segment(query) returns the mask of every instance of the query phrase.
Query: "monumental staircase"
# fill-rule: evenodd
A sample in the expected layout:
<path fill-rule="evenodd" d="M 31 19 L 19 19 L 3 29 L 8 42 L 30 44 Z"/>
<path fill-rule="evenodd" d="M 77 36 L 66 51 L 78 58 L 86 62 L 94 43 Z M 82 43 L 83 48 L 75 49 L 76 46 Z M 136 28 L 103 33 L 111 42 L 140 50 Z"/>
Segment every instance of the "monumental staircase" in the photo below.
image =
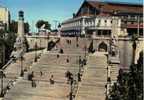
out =
<path fill-rule="evenodd" d="M 41 54 L 40 58 L 37 62 L 33 62 L 34 60 L 35 53 L 29 54 L 28 53 L 26 58 L 27 58 L 24 63 L 24 65 L 27 70 L 25 73 L 24 77 L 18 78 L 20 74 L 20 67 L 19 63 L 14 63 L 17 64 L 12 67 L 7 68 L 6 72 L 7 78 L 5 79 L 8 79 L 8 77 L 13 77 L 16 81 L 11 88 L 7 93 L 4 98 L 4 100 L 69 100 L 69 94 L 71 90 L 70 84 L 67 83 L 67 79 L 65 76 L 66 71 L 71 71 L 74 77 L 74 84 L 75 82 L 77 86 L 73 87 L 75 93 L 74 92 L 75 97 L 74 100 L 105 100 L 105 95 L 106 91 L 105 86 L 107 82 L 107 57 L 103 54 L 99 53 L 95 54 L 89 54 L 89 56 L 86 50 L 85 52 L 84 46 L 90 44 L 90 41 L 83 39 L 79 39 L 78 42 L 78 47 L 77 44 L 76 38 L 61 38 L 60 42 L 50 51 L 40 52 L 37 54 Z M 83 67 L 82 72 L 82 80 L 81 82 L 77 82 L 77 74 L 79 71 L 79 58 L 81 55 L 81 59 L 85 58 L 85 53 L 87 57 L 87 65 Z M 33 80 L 35 81 L 36 85 L 36 87 L 32 87 L 32 82 L 27 79 L 28 74 L 32 73 L 33 72 L 34 72 L 34 76 Z M 50 84 L 50 78 L 53 74 L 55 83 L 54 84 Z M 71 44 L 67 44 L 67 40 L 71 40 Z M 64 53 L 59 53 L 60 49 L 63 49 Z M 115 69 L 111 72 L 115 72 L 116 69 Z M 68 63 L 67 59 L 69 59 Z"/>
<path fill-rule="evenodd" d="M 61 41 L 63 47 L 60 47 L 60 45 L 57 46 L 57 49 L 43 53 L 37 63 L 34 63 L 30 68 L 23 78 L 17 81 L 14 87 L 11 88 L 6 95 L 5 94 L 4 100 L 26 100 L 24 99 L 31 100 L 68 100 L 69 98 L 70 88 L 70 84 L 67 84 L 67 79 L 65 76 L 66 71 L 69 71 L 73 73 L 74 79 L 76 82 L 77 78 L 77 74 L 79 70 L 79 65 L 78 63 L 80 55 L 82 59 L 84 57 L 84 53 L 82 49 L 82 48 L 76 46 L 74 40 L 76 39 L 72 39 L 71 42 L 72 42 L 70 45 L 64 42 L 67 40 L 63 39 Z M 28 81 L 27 79 L 27 75 L 32 72 L 34 72 L 34 79 L 36 83 L 36 87 L 32 87 L 31 81 Z M 54 77 L 55 84 L 50 84 L 49 80 L 51 75 L 55 76 Z M 59 51 L 60 48 L 62 48 L 64 52 L 63 54 L 60 54 Z M 67 62 L 67 59 L 69 59 L 69 62 Z M 59 55 L 59 57 L 56 56 Z M 42 75 L 41 73 L 42 71 Z"/>
<path fill-rule="evenodd" d="M 105 100 L 105 95 L 106 91 L 105 86 L 107 82 L 107 59 L 105 55 L 90 55 L 88 58 L 88 63 L 85 67 L 84 72 L 82 77 L 82 81 L 79 85 L 78 91 L 76 96 L 76 100 Z"/>

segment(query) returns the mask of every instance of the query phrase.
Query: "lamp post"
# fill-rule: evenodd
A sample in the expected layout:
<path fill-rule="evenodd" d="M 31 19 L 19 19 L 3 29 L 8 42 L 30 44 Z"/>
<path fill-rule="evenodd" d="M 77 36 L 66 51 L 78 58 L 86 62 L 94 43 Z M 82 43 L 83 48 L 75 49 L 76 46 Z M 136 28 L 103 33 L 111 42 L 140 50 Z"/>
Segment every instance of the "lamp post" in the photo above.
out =
<path fill-rule="evenodd" d="M 106 90 L 106 94 L 105 92 L 106 96 L 106 100 L 108 99 L 108 79 L 109 79 L 108 75 L 109 67 L 108 69 L 109 63 L 108 58 L 108 54 L 106 54 L 107 60 L 107 69 L 106 67 L 107 71 L 107 82 L 105 86 Z"/>
<path fill-rule="evenodd" d="M 73 95 L 72 84 L 71 87 L 70 85 L 71 89 L 69 96 L 70 94 L 69 99 L 69 100 L 73 100 Z"/>
<path fill-rule="evenodd" d="M 4 74 L 2 70 L 0 70 L 0 74 L 1 82 L 1 90 L 0 97 L 4 97 L 3 84 L 3 82 Z"/>
<path fill-rule="evenodd" d="M 34 61 L 37 62 L 37 42 L 35 42 L 35 57 Z"/>
<path fill-rule="evenodd" d="M 136 40 L 137 42 L 138 38 L 136 35 L 133 35 L 132 38 L 133 43 L 132 46 L 132 50 L 133 48 L 132 53 L 132 64 L 135 64 L 135 58 L 136 52 L 137 44 Z"/>
<path fill-rule="evenodd" d="M 79 65 L 79 74 L 81 71 L 81 57 L 80 55 L 78 59 L 79 61 L 78 60 Z"/>
<path fill-rule="evenodd" d="M 140 32 L 140 28 L 139 30 L 140 26 L 140 15 L 138 13 L 137 19 L 138 23 L 137 21 L 138 25 L 137 26 L 137 32 L 139 38 Z M 139 2 L 140 5 L 140 0 L 138 0 Z M 139 12 L 139 9 L 138 10 Z"/>
<path fill-rule="evenodd" d="M 73 85 L 74 81 L 73 76 L 71 76 L 70 83 L 70 89 L 69 100 L 73 100 Z"/>
<path fill-rule="evenodd" d="M 23 65 L 23 60 L 24 60 L 23 56 L 20 57 L 20 61 L 21 71 L 20 75 L 22 78 L 24 74 Z"/>
<path fill-rule="evenodd" d="M 86 61 L 86 54 L 87 48 L 86 37 L 86 32 L 85 34 L 85 48 L 84 46 L 85 54 L 84 56 Z"/>
<path fill-rule="evenodd" d="M 47 52 L 49 49 L 49 40 L 48 42 L 49 38 L 49 33 L 48 31 L 47 38 Z"/>

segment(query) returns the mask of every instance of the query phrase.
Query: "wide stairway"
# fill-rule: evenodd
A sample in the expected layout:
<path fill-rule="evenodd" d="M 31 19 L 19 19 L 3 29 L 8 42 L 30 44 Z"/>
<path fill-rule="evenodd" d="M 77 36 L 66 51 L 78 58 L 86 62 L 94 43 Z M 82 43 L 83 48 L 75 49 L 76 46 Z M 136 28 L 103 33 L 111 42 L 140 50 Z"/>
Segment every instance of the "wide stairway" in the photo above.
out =
<path fill-rule="evenodd" d="M 55 48 L 52 49 L 52 51 L 48 51 L 43 53 L 38 61 L 38 62 L 32 64 L 32 66 L 28 67 L 28 70 L 22 78 L 18 79 L 12 88 L 8 91 L 3 100 L 69 100 L 69 96 L 71 88 L 70 84 L 67 83 L 67 77 L 66 79 L 65 74 L 68 70 L 69 71 L 73 74 L 74 77 L 74 85 L 77 85 L 75 82 L 77 82 L 78 78 L 77 73 L 78 75 L 79 69 L 79 59 L 80 55 L 82 60 L 85 56 L 85 53 L 84 46 L 89 44 L 90 42 L 89 41 L 85 42 L 87 40 L 83 39 L 79 39 L 78 44 L 80 45 L 76 46 L 77 42 L 75 38 L 62 38 Z M 105 55 L 103 54 L 96 55 L 92 55 L 90 54 L 87 59 L 87 64 L 88 65 L 84 66 L 83 72 L 82 81 L 78 83 L 78 87 L 79 86 L 76 92 L 76 96 L 73 100 L 105 100 L 105 87 L 107 79 L 107 59 Z M 37 86 L 33 87 L 32 86 L 32 82 L 27 79 L 28 74 L 32 73 L 33 71 L 34 73 L 34 77 L 33 79 Z M 50 78 L 52 74 L 55 82 L 54 84 L 50 84 Z M 11 68 L 6 71 L 9 73 L 9 77 L 11 73 L 12 75 L 14 71 L 9 71 L 13 69 Z M 64 53 L 59 53 L 59 49 L 63 49 Z M 19 75 L 20 69 L 19 68 L 17 72 L 16 70 L 17 75 Z M 71 40 L 70 44 L 67 43 L 67 40 Z M 31 61 L 32 58 L 28 60 Z"/>
<path fill-rule="evenodd" d="M 25 59 L 22 60 L 22 64 L 20 60 L 13 61 L 7 68 L 6 67 L 4 71 L 5 77 L 3 77 L 3 87 L 5 93 L 7 88 L 7 87 L 11 87 L 15 81 L 17 81 L 20 76 L 21 68 L 22 65 L 24 70 L 28 70 L 29 68 L 29 66 L 31 66 L 34 60 L 35 53 L 33 52 L 28 52 L 30 53 L 26 53 L 23 58 Z M 41 51 L 37 52 L 38 55 L 41 55 L 39 54 L 43 51 Z M 1 86 L 1 81 L 0 84 Z M 1 92 L 1 87 L 0 90 Z"/>
<path fill-rule="evenodd" d="M 105 55 L 91 55 L 90 57 L 89 55 L 88 62 L 87 66 L 85 66 L 84 73 L 82 78 L 82 82 L 79 84 L 79 88 L 76 96 L 76 100 L 105 100 L 105 89 L 106 91 L 105 87 L 107 79 L 107 59 Z"/>
<path fill-rule="evenodd" d="M 5 95 L 4 100 L 68 100 L 71 87 L 70 89 L 70 84 L 67 83 L 67 77 L 66 79 L 65 74 L 68 70 L 69 71 L 73 74 L 74 78 L 74 80 L 77 80 L 77 74 L 79 70 L 79 65 L 78 60 L 79 62 L 79 57 L 80 55 L 82 59 L 84 56 L 84 52 L 83 48 L 79 47 L 76 46 L 75 39 L 70 40 L 73 42 L 71 44 L 67 44 L 65 39 L 62 39 L 60 44 L 64 44 L 62 45 L 58 45 L 57 48 L 59 49 L 54 52 L 55 51 L 48 51 L 41 55 L 40 60 L 36 63 L 34 63 L 28 71 L 28 73 L 25 73 L 25 74 L 24 78 L 23 78 L 18 81 L 17 82 L 13 88 L 9 90 L 7 94 Z M 34 78 L 36 85 L 36 87 L 32 87 L 32 82 L 27 80 L 27 75 L 32 72 L 34 72 Z M 55 76 L 53 77 L 55 82 L 54 84 L 50 84 L 50 79 L 51 75 Z M 61 54 L 58 52 L 60 48 L 62 48 L 64 52 L 65 53 Z M 84 42 L 82 42 L 78 44 L 80 45 Z M 69 59 L 68 63 L 67 60 L 67 59 Z M 56 56 L 59 55 L 59 57 Z"/>

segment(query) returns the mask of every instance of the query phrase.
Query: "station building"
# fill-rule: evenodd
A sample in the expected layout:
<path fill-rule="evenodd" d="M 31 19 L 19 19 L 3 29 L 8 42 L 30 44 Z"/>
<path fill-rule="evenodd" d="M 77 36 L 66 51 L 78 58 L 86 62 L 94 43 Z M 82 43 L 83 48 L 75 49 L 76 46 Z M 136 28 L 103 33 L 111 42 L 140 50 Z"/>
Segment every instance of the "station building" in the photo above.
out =
<path fill-rule="evenodd" d="M 93 1 L 89 1 L 85 0 L 81 6 L 78 10 L 76 14 L 73 14 L 73 18 L 71 18 L 62 22 L 61 29 L 61 35 L 67 36 L 72 36 L 88 35 L 94 34 L 97 36 L 110 36 L 114 35 L 119 36 L 130 36 L 130 35 L 138 33 L 141 37 L 143 33 L 143 6 L 139 4 L 124 3 L 118 2 L 109 2 Z"/>

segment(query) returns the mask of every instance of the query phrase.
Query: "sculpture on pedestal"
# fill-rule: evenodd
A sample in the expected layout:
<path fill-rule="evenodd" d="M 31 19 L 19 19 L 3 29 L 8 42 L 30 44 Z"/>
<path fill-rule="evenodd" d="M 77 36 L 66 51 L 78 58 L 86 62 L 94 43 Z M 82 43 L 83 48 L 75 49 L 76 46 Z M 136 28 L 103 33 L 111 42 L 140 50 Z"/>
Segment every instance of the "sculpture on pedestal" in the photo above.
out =
<path fill-rule="evenodd" d="M 23 56 L 26 51 L 26 43 L 25 45 L 26 42 L 24 30 L 24 12 L 23 11 L 19 11 L 19 15 L 18 26 L 18 32 L 15 44 L 14 45 L 14 49 L 16 49 L 12 52 L 11 57 L 13 57 L 17 59 L 22 57 L 20 56 Z"/>
<path fill-rule="evenodd" d="M 115 36 L 111 38 L 110 45 L 110 52 L 111 56 L 116 56 L 118 53 L 117 49 L 118 49 L 116 44 L 116 40 Z"/>

